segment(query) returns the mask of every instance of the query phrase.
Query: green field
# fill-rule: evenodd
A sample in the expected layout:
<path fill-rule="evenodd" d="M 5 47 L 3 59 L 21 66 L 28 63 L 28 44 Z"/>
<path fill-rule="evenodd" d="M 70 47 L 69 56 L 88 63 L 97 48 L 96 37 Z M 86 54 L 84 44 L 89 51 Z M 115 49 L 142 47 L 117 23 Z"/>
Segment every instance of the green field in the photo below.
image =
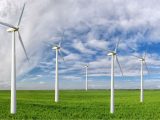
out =
<path fill-rule="evenodd" d="M 66 120 L 75 119 L 75 120 L 80 119 L 88 119 L 92 120 L 103 119 L 107 120 L 110 119 L 146 119 L 150 120 L 156 119 L 154 120 L 160 119 L 160 91 L 156 90 L 146 90 L 144 94 L 145 96 L 145 100 L 143 104 L 139 102 L 139 90 L 115 90 L 115 114 L 109 114 L 110 92 L 107 90 L 91 90 L 87 92 L 82 90 L 64 90 L 60 92 L 60 102 L 55 104 L 54 99 L 54 91 L 17 91 L 17 111 L 16 115 L 10 115 L 10 91 L 0 91 L 0 119 L 42 119 L 46 120 L 51 119 L 62 119 Z"/>

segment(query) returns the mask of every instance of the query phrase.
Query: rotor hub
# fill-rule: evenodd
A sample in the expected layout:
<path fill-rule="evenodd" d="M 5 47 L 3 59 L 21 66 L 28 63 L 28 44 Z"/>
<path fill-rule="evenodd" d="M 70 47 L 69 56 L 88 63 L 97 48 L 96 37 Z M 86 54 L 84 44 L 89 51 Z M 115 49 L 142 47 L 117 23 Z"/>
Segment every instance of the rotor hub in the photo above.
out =
<path fill-rule="evenodd" d="M 110 52 L 109 51 L 108 56 L 110 56 L 116 55 L 116 52 L 112 51 L 114 52 Z"/>
<path fill-rule="evenodd" d="M 86 65 L 84 67 L 88 68 L 90 66 Z"/>
<path fill-rule="evenodd" d="M 144 58 L 140 58 L 140 61 L 145 61 L 145 59 Z"/>
<path fill-rule="evenodd" d="M 7 29 L 7 32 L 14 32 L 19 30 L 18 26 L 17 28 L 11 28 Z"/>
<path fill-rule="evenodd" d="M 56 50 L 61 48 L 58 46 L 54 46 L 52 49 Z"/>

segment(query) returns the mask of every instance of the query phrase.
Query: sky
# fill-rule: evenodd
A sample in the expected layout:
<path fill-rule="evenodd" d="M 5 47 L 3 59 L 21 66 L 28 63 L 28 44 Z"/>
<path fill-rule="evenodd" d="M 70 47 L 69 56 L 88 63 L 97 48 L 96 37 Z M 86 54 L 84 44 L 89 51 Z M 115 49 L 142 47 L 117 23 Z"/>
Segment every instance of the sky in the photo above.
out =
<path fill-rule="evenodd" d="M 20 0 L 0 0 L 0 21 L 16 25 L 18 21 L 23 5 L 26 1 L 26 5 L 20 27 L 20 32 L 27 51 L 27 53 L 30 59 L 28 63 L 26 59 L 24 53 L 17 36 L 16 37 L 16 57 L 17 89 L 27 90 L 30 89 L 54 89 L 55 69 L 55 51 L 51 48 L 63 39 L 61 53 L 62 51 L 65 61 L 64 63 L 61 57 L 59 57 L 59 79 L 60 89 L 85 89 L 85 72 L 84 65 L 89 64 L 88 75 L 89 89 L 110 89 L 110 66 L 111 60 L 109 56 L 107 56 L 107 50 L 113 50 L 118 40 L 120 40 L 118 51 L 117 51 L 120 64 L 121 64 L 124 75 L 123 78 L 116 63 L 115 66 L 115 89 L 140 89 L 140 61 L 132 55 L 143 56 L 146 50 L 146 60 L 149 70 L 149 74 L 144 66 L 144 89 L 160 89 L 160 48 L 159 50 L 160 42 L 160 1 L 156 0 L 108 0 L 38 0 Z M 0 65 L 0 90 L 10 89 L 11 65 L 11 34 L 6 32 L 7 27 L 0 25 L 0 56 L 1 60 Z"/>

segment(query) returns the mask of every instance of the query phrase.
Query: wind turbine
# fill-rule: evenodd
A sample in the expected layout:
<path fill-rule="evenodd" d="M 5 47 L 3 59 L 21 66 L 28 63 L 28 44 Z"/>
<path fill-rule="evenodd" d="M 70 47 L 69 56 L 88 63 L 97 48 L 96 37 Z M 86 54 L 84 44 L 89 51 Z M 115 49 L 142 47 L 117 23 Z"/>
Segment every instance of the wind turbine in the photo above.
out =
<path fill-rule="evenodd" d="M 64 62 L 64 59 L 61 53 L 61 46 L 63 39 L 64 38 L 62 38 L 58 45 L 53 46 L 53 48 L 52 49 L 56 51 L 56 58 L 55 71 L 55 102 L 58 102 L 59 100 L 59 84 L 58 71 L 58 55 L 59 53 Z M 63 34 L 64 34 L 64 33 L 63 32 Z"/>
<path fill-rule="evenodd" d="M 88 89 L 88 69 L 89 65 L 88 64 L 84 66 L 86 71 L 86 75 L 85 88 L 87 92 Z"/>
<path fill-rule="evenodd" d="M 11 71 L 11 114 L 15 114 L 16 112 L 16 53 L 15 34 L 17 31 L 19 39 L 25 54 L 28 61 L 29 61 L 29 59 L 25 48 L 23 43 L 21 35 L 19 31 L 20 28 L 19 28 L 21 21 L 25 6 L 25 3 L 23 6 L 23 9 L 22 9 L 18 23 L 16 26 L 6 23 L 2 22 L 0 22 L 0 24 L 5 26 L 10 28 L 6 31 L 9 32 L 13 33 L 12 34 L 12 56 Z"/>
<path fill-rule="evenodd" d="M 140 85 L 140 102 L 143 102 L 144 100 L 144 96 L 143 83 L 144 85 L 143 80 L 143 64 L 146 68 L 148 73 L 149 73 L 149 71 L 146 61 L 146 50 L 144 54 L 144 55 L 141 56 L 141 57 L 133 55 L 131 55 L 139 59 L 141 63 L 141 68 L 140 66 L 141 71 L 140 76 L 141 80 Z"/>
<path fill-rule="evenodd" d="M 116 62 L 117 62 L 121 72 L 121 73 L 123 77 L 123 72 L 120 64 L 118 59 L 117 52 L 120 40 L 119 39 L 114 50 L 112 51 L 108 51 L 107 49 L 108 53 L 108 56 L 111 56 L 111 89 L 110 104 L 110 113 L 114 113 L 114 68 L 115 60 L 116 58 Z"/>

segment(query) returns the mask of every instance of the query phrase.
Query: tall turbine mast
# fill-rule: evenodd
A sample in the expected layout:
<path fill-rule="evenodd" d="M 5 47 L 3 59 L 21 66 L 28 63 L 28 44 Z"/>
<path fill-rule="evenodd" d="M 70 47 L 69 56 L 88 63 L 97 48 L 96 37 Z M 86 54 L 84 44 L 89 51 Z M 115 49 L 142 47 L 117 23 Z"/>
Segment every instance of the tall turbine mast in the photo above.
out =
<path fill-rule="evenodd" d="M 109 56 L 111 56 L 111 89 L 110 104 L 110 113 L 114 113 L 114 72 L 115 58 L 116 60 L 116 61 L 120 69 L 122 75 L 123 77 L 123 72 L 120 65 L 117 54 L 118 46 L 120 41 L 119 39 L 116 45 L 115 50 L 113 51 L 107 51 L 109 52 L 108 55 Z"/>
<path fill-rule="evenodd" d="M 146 55 L 147 51 L 147 47 L 143 55 L 139 56 L 135 55 L 131 55 L 134 57 L 140 60 L 140 65 L 141 63 L 140 69 L 141 73 L 140 71 L 140 102 L 143 103 L 144 101 L 144 83 L 143 78 L 144 74 L 143 70 L 144 66 L 145 66 L 148 73 L 149 74 L 150 73 L 148 67 L 147 63 L 146 62 L 146 57 L 147 53 Z M 137 49 L 133 48 L 130 47 L 128 45 L 128 48 L 132 49 L 130 50 L 135 52 L 136 50 Z"/>
<path fill-rule="evenodd" d="M 143 86 L 144 88 L 143 74 L 143 67 L 145 66 L 147 70 L 147 71 L 149 75 L 149 71 L 146 61 L 146 50 L 144 54 L 144 55 L 140 57 L 138 56 L 133 55 L 131 56 L 135 57 L 139 59 L 141 64 L 140 71 L 141 71 L 140 74 L 140 102 L 144 102 L 144 90 Z"/>
<path fill-rule="evenodd" d="M 11 106 L 10 110 L 11 114 L 15 114 L 16 112 L 16 47 L 15 34 L 17 31 L 19 39 L 19 40 L 26 56 L 26 57 L 29 62 L 29 59 L 25 48 L 23 43 L 21 35 L 19 31 L 19 28 L 23 14 L 25 6 L 25 3 L 23 6 L 22 12 L 21 10 L 20 18 L 19 18 L 17 26 L 12 25 L 7 23 L 1 22 L 0 23 L 0 24 L 4 26 L 9 27 L 9 30 L 8 28 L 7 32 L 11 32 L 12 34 L 12 57 L 11 62 L 12 60 L 11 67 Z"/>
<path fill-rule="evenodd" d="M 143 63 L 145 60 L 144 59 L 140 59 L 141 63 L 141 82 L 140 95 L 140 102 L 143 102 L 144 98 L 143 91 Z"/>
<path fill-rule="evenodd" d="M 86 75 L 85 88 L 87 92 L 88 89 L 88 69 L 89 65 L 86 65 L 84 66 L 86 70 Z"/>
<path fill-rule="evenodd" d="M 55 102 L 58 102 L 59 100 L 59 79 L 58 74 L 59 76 L 58 71 L 58 54 L 60 54 L 60 56 L 63 60 L 64 62 L 64 59 L 61 53 L 61 46 L 63 39 L 63 35 L 62 38 L 58 45 L 55 45 L 52 49 L 56 51 L 56 58 L 55 71 Z M 63 34 L 64 36 L 64 33 Z"/>

